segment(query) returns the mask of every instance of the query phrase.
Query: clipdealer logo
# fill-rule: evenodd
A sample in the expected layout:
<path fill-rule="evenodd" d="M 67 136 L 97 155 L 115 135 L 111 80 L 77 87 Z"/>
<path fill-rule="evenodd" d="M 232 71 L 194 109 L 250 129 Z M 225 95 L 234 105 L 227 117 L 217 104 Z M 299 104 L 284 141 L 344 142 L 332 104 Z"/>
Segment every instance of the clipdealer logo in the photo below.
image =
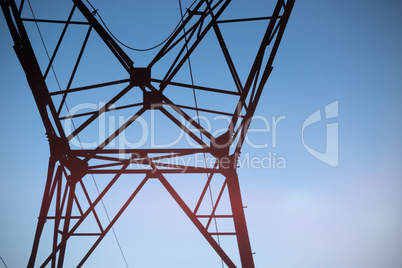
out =
<path fill-rule="evenodd" d="M 321 110 L 317 110 L 306 119 L 303 124 L 302 129 L 302 142 L 305 149 L 312 155 L 319 160 L 333 167 L 337 167 L 338 165 L 339 153 L 338 138 L 338 122 L 332 123 L 327 123 L 326 126 L 325 152 L 320 152 L 312 148 L 306 144 L 304 132 L 306 128 L 316 123 L 320 122 L 324 120 L 322 116 Z M 327 120 L 338 117 L 338 101 L 335 101 L 325 106 L 324 111 L 325 116 L 325 120 Z"/>
<path fill-rule="evenodd" d="M 333 122 L 338 116 L 338 101 L 334 101 L 324 107 L 323 112 L 319 109 L 313 113 L 303 122 L 301 130 L 301 136 L 303 147 L 308 152 L 317 159 L 330 166 L 334 167 L 338 167 L 338 122 Z M 284 115 L 278 117 L 274 116 L 270 118 L 256 115 L 251 120 L 257 124 L 250 128 L 245 138 L 245 144 L 254 149 L 260 149 L 271 148 L 268 153 L 263 156 L 253 156 L 246 152 L 239 162 L 240 167 L 255 169 L 259 168 L 270 169 L 286 169 L 287 165 L 285 156 L 277 154 L 275 150 L 278 145 L 278 133 L 279 123 L 288 118 Z M 125 148 L 138 148 L 148 145 L 152 148 L 169 148 L 183 142 L 194 149 L 198 145 L 183 131 L 176 133 L 169 139 L 164 139 L 162 143 L 156 143 L 156 133 L 155 129 L 156 125 L 155 113 L 153 110 L 148 121 L 141 117 L 136 119 L 137 129 L 134 136 L 123 131 L 108 143 L 109 148 L 118 148 L 124 156 Z M 98 133 L 89 137 L 85 136 L 81 139 L 75 137 L 69 142 L 78 148 L 87 149 L 95 148 L 104 142 L 110 135 L 114 135 L 116 129 L 123 125 L 130 119 L 122 115 L 117 117 L 114 115 L 107 116 L 102 112 L 96 126 Z M 330 120 L 326 125 L 325 151 L 321 152 L 307 143 L 305 138 L 313 133 L 304 133 L 311 125 Z M 72 119 L 75 115 L 87 109 L 96 111 L 106 104 L 102 102 L 98 104 L 90 103 L 84 103 L 77 105 L 72 108 L 67 116 L 69 119 L 65 121 L 65 127 L 66 133 L 72 133 L 74 129 L 74 125 Z M 230 123 L 230 118 L 220 115 L 212 118 L 200 117 L 200 119 L 205 125 L 206 130 L 210 132 L 213 136 L 217 136 L 227 130 L 225 127 L 216 129 L 212 126 L 218 123 L 226 125 Z M 199 159 L 195 158 L 193 159 L 183 158 L 176 161 L 184 161 L 175 164 L 196 164 Z M 181 118 L 183 124 L 187 129 L 191 130 L 190 123 Z M 270 135 L 263 138 L 255 136 L 256 135 Z M 213 156 L 210 161 L 216 161 Z"/>

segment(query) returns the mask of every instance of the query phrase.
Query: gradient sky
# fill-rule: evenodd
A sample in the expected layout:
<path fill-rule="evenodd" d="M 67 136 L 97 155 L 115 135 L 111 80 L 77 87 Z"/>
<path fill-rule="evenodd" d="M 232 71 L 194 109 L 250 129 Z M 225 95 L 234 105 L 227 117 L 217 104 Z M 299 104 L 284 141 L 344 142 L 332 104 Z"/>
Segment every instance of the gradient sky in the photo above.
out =
<path fill-rule="evenodd" d="M 272 146 L 272 132 L 251 133 L 254 140 L 262 144 L 268 142 L 268 148 L 256 149 L 245 146 L 242 152 L 249 152 L 251 157 L 274 156 L 286 160 L 286 168 L 244 168 L 238 171 L 240 180 L 247 221 L 256 267 L 289 268 L 402 268 L 402 214 L 401 145 L 402 129 L 400 117 L 402 113 L 402 37 L 400 33 L 402 2 L 373 0 L 337 1 L 297 0 L 274 63 L 274 68 L 255 114 L 267 118 L 286 116 L 277 127 L 276 147 Z M 25 267 L 30 253 L 44 186 L 49 152 L 43 126 L 21 67 L 12 48 L 12 40 L 1 12 L 0 19 L 0 124 L 1 130 L 0 149 L 0 255 L 9 267 Z M 129 209 L 124 223 L 114 226 L 130 267 L 222 267 L 219 258 L 159 184 L 151 182 Z M 110 1 L 93 1 L 95 6 L 121 39 L 138 47 L 146 47 L 159 42 L 173 28 L 180 17 L 177 1 L 117 1 L 111 6 Z M 328 121 L 339 125 L 339 165 L 333 167 L 316 159 L 303 146 L 301 137 L 303 124 L 310 115 L 334 101 L 338 101 L 339 117 Z M 88 267 L 125 267 L 113 237 L 109 235 L 87 263 Z M 323 120 L 305 131 L 305 143 L 314 148 L 324 152 L 327 121 Z M 233 6 L 233 12 L 252 12 L 258 0 L 247 1 L 250 9 L 238 10 Z M 52 7 L 32 1 L 37 14 Z M 153 32 L 134 44 L 135 37 L 142 32 Z M 145 64 L 147 59 L 138 57 L 137 62 Z M 233 49 L 242 48 L 240 41 Z M 262 127 L 256 121 L 254 128 Z M 134 26 L 118 28 L 125 24 Z M 73 249 L 79 251 L 79 244 Z"/>

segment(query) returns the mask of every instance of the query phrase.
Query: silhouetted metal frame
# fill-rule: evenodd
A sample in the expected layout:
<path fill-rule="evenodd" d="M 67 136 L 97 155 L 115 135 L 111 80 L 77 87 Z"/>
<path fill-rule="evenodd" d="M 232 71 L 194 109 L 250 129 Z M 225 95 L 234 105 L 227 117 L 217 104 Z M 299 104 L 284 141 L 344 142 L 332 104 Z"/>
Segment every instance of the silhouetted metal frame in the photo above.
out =
<path fill-rule="evenodd" d="M 147 67 L 149 70 L 176 47 L 180 49 L 163 79 L 151 78 L 150 83 L 139 87 L 144 92 L 154 92 L 162 102 L 148 107 L 143 103 L 135 103 L 118 107 L 112 106 L 134 87 L 133 79 L 134 63 L 108 32 L 95 17 L 97 10 L 91 11 L 79 0 L 73 0 L 73 6 L 67 20 L 57 20 L 21 18 L 24 0 L 22 0 L 19 10 L 13 0 L 0 0 L 1 6 L 14 43 L 14 49 L 23 68 L 48 136 L 51 153 L 42 204 L 28 267 L 34 267 L 42 231 L 47 220 L 54 220 L 52 251 L 40 267 L 44 267 L 50 263 L 52 267 L 63 267 L 68 238 L 75 236 L 99 236 L 96 241 L 77 266 L 82 266 L 148 180 L 152 178 L 158 179 L 225 263 L 229 267 L 237 267 L 217 242 L 214 236 L 223 235 L 234 235 L 237 239 L 242 267 L 254 267 L 252 253 L 243 208 L 238 177 L 236 171 L 238 158 L 251 120 L 264 87 L 272 70 L 272 64 L 295 1 L 278 0 L 272 16 L 266 17 L 219 20 L 220 16 L 229 4 L 230 0 L 200 0 L 192 9 L 187 11 L 180 24 Z M 119 150 L 104 148 L 148 109 L 157 109 L 199 144 L 199 148 L 160 149 L 152 148 Z M 188 84 L 173 81 L 175 76 L 210 30 L 215 33 L 237 91 Z M 268 26 L 245 84 L 242 84 L 218 24 L 225 23 L 236 23 L 256 20 L 269 20 Z M 70 88 L 86 46 L 88 38 L 95 31 L 127 72 L 129 78 L 74 88 Z M 66 88 L 59 91 L 49 92 L 45 80 L 51 69 L 68 27 L 73 24 L 89 27 Z M 94 150 L 74 150 L 70 148 L 69 142 L 104 113 L 130 108 L 143 106 Z M 166 97 L 162 92 L 169 86 L 173 86 L 239 97 L 239 101 L 233 113 L 176 104 Z M 122 174 L 144 174 L 143 179 L 119 211 L 106 227 L 102 225 L 95 208 Z M 43 75 L 22 22 L 51 23 L 64 24 L 62 32 Z M 106 86 L 128 84 L 102 107 L 98 111 L 60 117 L 62 108 L 68 95 L 87 90 L 95 90 Z M 165 175 L 183 173 L 207 174 L 207 179 L 195 208 L 191 210 L 171 185 Z M 231 121 L 225 134 L 216 138 L 183 110 L 193 110 L 231 117 Z M 215 174 L 222 174 L 225 178 L 211 213 L 207 215 L 197 213 Z M 84 176 L 90 174 L 114 174 L 113 178 L 95 200 L 91 200 L 83 180 Z M 213 167 L 202 167 L 161 163 L 157 161 L 179 157 L 206 154 L 214 156 L 216 161 Z M 236 232 L 209 232 L 208 228 L 214 218 L 232 218 Z M 215 213 L 225 188 L 229 192 L 232 215 L 216 215 Z M 88 119 L 67 136 L 64 132 L 61 121 L 89 115 Z M 99 231 L 92 233 L 79 233 L 75 232 L 89 215 L 94 215 Z M 80 11 L 87 21 L 72 21 L 73 13 Z M 80 187 L 85 195 L 85 200 L 78 200 L 75 187 Z M 189 130 L 178 118 L 182 118 L 196 128 L 197 132 Z M 131 164 L 149 165 L 148 169 L 128 169 Z M 63 95 L 59 107 L 55 107 L 52 96 Z M 108 163 L 100 165 L 91 165 L 90 160 L 102 160 Z M 51 202 L 55 203 L 54 217 L 50 213 Z M 72 215 L 73 206 L 77 207 L 80 215 Z M 221 138 L 226 142 L 223 148 L 216 142 Z M 228 148 L 235 144 L 235 150 L 230 154 Z M 203 218 L 209 219 L 206 225 L 200 223 Z M 223 161 L 229 162 L 230 166 L 223 166 Z M 170 107 L 175 113 L 170 112 L 164 107 Z M 80 203 L 86 202 L 86 210 Z M 151 153 L 159 156 L 149 157 Z M 72 219 L 78 221 L 72 225 Z M 130 157 L 121 159 L 122 155 Z"/>

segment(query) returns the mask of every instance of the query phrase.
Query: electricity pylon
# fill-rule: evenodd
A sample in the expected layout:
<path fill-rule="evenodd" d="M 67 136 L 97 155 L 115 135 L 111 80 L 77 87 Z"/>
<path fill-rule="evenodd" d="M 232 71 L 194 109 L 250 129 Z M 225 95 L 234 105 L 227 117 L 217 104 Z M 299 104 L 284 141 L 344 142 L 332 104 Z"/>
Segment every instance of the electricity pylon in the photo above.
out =
<path fill-rule="evenodd" d="M 41 239 L 46 222 L 53 222 L 51 246 L 47 256 L 39 266 L 63 267 L 68 241 L 90 237 L 96 239 L 77 263 L 77 267 L 81 267 L 148 181 L 154 178 L 160 182 L 228 267 L 236 267 L 234 262 L 223 249 L 218 240 L 219 236 L 236 236 L 241 266 L 251 268 L 254 264 L 236 169 L 242 147 L 259 99 L 272 69 L 272 65 L 295 0 L 278 0 L 270 16 L 243 18 L 223 18 L 231 0 L 197 0 L 183 12 L 180 22 L 169 37 L 159 46 L 159 50 L 145 67 L 137 67 L 129 56 L 125 45 L 114 36 L 93 6 L 80 0 L 73 0 L 65 17 L 59 19 L 35 17 L 30 2 L 24 0 L 17 6 L 14 0 L 0 0 L 1 6 L 13 40 L 15 51 L 22 66 L 45 128 L 50 148 L 49 167 L 36 231 L 28 267 L 35 266 Z M 150 121 L 150 114 L 170 123 L 157 122 L 166 128 L 158 134 L 160 139 L 174 126 L 190 139 L 192 143 L 177 142 L 166 148 L 153 146 L 145 143 L 140 146 L 116 146 L 116 140 L 123 135 L 134 137 L 139 134 L 134 122 L 145 119 Z M 191 69 L 190 56 L 199 57 L 198 52 L 207 38 L 213 38 L 224 63 L 225 72 L 219 64 L 222 79 L 230 80 L 224 88 L 195 83 Z M 250 66 L 242 77 L 239 72 L 222 28 L 222 24 L 235 26 L 247 24 L 247 31 L 257 31 L 253 23 L 265 26 L 257 29 L 260 33 Z M 114 216 L 105 221 L 100 215 L 102 201 L 119 179 L 128 176 L 132 177 L 135 188 Z M 110 55 L 123 77 L 106 81 L 101 74 L 86 66 L 84 62 L 94 49 L 94 41 Z M 169 181 L 180 173 L 200 179 L 200 173 L 205 183 L 199 190 L 196 205 L 190 206 Z M 124 116 L 128 119 L 112 129 L 96 146 L 86 148 L 81 141 L 85 138 L 101 134 L 93 131 L 105 115 Z M 45 45 L 46 34 L 38 33 L 44 45 L 46 54 L 40 52 L 32 44 L 32 34 L 25 28 L 28 23 L 58 36 L 50 47 Z M 202 119 L 218 115 L 228 119 L 223 131 L 216 133 L 206 127 Z M 110 175 L 106 186 L 94 195 L 88 192 L 88 185 L 96 174 Z M 212 208 L 206 213 L 201 208 L 206 201 L 212 182 L 221 180 L 219 194 L 214 197 Z M 227 231 L 212 230 L 211 223 L 220 218 L 230 219 L 233 223 L 233 230 Z M 100 105 L 87 112 L 70 109 L 75 101 L 75 107 L 86 100 Z M 197 103 L 196 93 L 206 95 L 213 107 L 203 107 Z M 225 214 L 217 213 L 224 197 L 228 198 L 230 212 Z M 87 222 L 94 222 L 93 230 L 81 229 Z M 184 98 L 189 91 L 195 98 L 193 103 Z M 189 65 L 191 82 L 183 78 Z M 50 30 L 49 25 L 57 25 L 60 31 Z M 208 69 L 216 67 L 214 62 L 209 62 Z M 67 79 L 58 78 L 61 72 Z M 193 159 L 205 159 L 201 163 Z M 204 161 L 208 157 L 214 161 Z"/>

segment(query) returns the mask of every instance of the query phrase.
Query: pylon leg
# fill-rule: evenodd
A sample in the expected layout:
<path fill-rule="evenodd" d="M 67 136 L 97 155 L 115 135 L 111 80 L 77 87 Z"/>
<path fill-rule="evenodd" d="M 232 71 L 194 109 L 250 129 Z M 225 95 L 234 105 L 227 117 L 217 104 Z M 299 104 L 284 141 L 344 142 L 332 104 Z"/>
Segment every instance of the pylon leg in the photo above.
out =
<path fill-rule="evenodd" d="M 69 193 L 66 211 L 64 222 L 63 233 L 63 237 L 67 236 L 69 232 L 70 223 L 72 210 L 75 193 L 76 184 L 75 183 L 70 181 L 68 184 L 69 189 Z M 62 268 L 63 266 L 64 259 L 66 247 L 66 243 L 62 243 L 61 246 L 59 254 L 58 264 L 57 268 Z"/>
<path fill-rule="evenodd" d="M 226 176 L 228 190 L 232 211 L 238 246 L 240 255 L 241 263 L 243 268 L 254 268 L 254 263 L 252 255 L 251 247 L 245 218 L 244 209 L 242 201 L 240 189 L 238 177 L 236 170 L 231 170 Z"/>
<path fill-rule="evenodd" d="M 38 222 L 35 235 L 32 249 L 31 254 L 28 265 L 29 268 L 34 266 L 36 258 L 40 240 L 41 235 L 45 224 L 51 201 L 53 197 L 54 189 L 52 186 L 57 179 L 57 174 L 62 175 L 57 172 L 54 178 L 53 176 L 56 162 L 51 156 L 49 159 L 48 172 L 47 179 L 43 196 L 43 199 L 38 220 Z"/>
<path fill-rule="evenodd" d="M 54 228 L 53 237 L 53 251 L 56 251 L 56 249 L 58 241 L 59 230 L 61 219 L 62 209 L 63 207 L 61 203 L 62 199 L 62 168 L 59 166 L 57 170 L 55 181 L 55 183 L 57 183 L 56 195 L 55 216 Z M 54 268 L 56 267 L 56 258 L 52 259 L 51 267 Z"/>

